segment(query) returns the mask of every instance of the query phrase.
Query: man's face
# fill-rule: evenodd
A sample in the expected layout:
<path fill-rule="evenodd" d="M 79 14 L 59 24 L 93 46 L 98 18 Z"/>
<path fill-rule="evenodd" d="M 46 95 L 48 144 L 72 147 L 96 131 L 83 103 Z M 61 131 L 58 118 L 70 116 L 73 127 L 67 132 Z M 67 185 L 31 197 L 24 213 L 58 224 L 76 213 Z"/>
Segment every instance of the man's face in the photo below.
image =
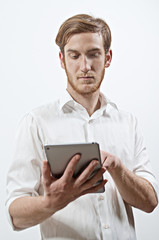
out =
<path fill-rule="evenodd" d="M 103 46 L 103 39 L 101 34 L 97 33 L 81 33 L 79 34 L 75 34 L 71 36 L 68 42 L 64 48 L 64 56 L 60 53 L 61 66 L 65 69 L 67 76 L 68 81 L 67 84 L 67 89 L 70 91 L 75 91 L 79 94 L 83 95 L 90 94 L 98 90 L 104 77 L 105 67 L 109 67 L 111 60 L 111 50 L 106 55 Z"/>

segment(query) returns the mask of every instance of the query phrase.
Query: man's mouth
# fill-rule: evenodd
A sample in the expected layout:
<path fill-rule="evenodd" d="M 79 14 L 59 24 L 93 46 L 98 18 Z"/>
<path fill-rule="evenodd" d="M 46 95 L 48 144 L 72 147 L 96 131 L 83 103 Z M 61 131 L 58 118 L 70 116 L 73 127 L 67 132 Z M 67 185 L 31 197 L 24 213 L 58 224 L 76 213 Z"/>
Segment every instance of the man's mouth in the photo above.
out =
<path fill-rule="evenodd" d="M 88 84 L 93 84 L 94 82 L 94 77 L 92 76 L 87 77 L 89 76 L 86 77 L 86 76 L 83 77 L 79 77 L 78 80 L 81 80 L 79 81 L 83 84 L 90 85 Z"/>
<path fill-rule="evenodd" d="M 88 80 L 93 79 L 95 78 L 92 76 L 79 76 L 78 79 Z"/>

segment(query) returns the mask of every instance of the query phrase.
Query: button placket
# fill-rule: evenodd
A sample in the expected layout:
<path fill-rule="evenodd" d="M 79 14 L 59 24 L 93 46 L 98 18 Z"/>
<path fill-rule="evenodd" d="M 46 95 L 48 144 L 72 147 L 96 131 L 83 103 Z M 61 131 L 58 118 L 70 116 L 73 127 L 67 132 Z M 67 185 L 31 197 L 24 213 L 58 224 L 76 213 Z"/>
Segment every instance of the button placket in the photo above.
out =
<path fill-rule="evenodd" d="M 109 236 L 111 230 L 109 222 L 109 218 L 107 212 L 105 208 L 105 205 L 107 205 L 107 199 L 105 195 L 106 194 L 100 194 L 97 199 L 99 208 L 97 209 L 99 209 L 99 213 L 101 225 L 101 230 L 103 237 L 103 239 L 106 239 L 108 236 L 108 239 L 110 239 Z"/>
<path fill-rule="evenodd" d="M 94 140 L 92 132 L 92 122 L 90 119 L 87 123 L 87 128 L 88 136 L 88 140 L 89 142 L 93 142 Z"/>

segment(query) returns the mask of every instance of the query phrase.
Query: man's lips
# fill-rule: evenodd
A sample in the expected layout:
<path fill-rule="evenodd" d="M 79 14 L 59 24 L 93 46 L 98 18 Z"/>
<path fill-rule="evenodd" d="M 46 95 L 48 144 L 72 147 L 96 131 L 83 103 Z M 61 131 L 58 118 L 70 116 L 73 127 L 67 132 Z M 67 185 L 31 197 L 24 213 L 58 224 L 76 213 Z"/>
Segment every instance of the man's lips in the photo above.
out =
<path fill-rule="evenodd" d="M 94 80 L 94 77 L 92 76 L 80 76 L 76 78 L 81 79 L 83 79 L 88 80 L 93 78 Z"/>
<path fill-rule="evenodd" d="M 82 77 L 78 77 L 78 80 L 81 82 L 79 83 L 86 84 L 90 84 L 94 83 L 94 77 L 92 76 L 80 76 Z"/>

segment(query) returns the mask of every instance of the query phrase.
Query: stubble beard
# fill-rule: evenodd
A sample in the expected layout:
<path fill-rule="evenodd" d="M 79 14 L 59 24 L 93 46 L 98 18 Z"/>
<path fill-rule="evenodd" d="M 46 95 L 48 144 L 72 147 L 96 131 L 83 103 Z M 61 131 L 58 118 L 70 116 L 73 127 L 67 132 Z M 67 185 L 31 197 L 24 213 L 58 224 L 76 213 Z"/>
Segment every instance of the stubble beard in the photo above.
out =
<path fill-rule="evenodd" d="M 93 85 L 92 87 L 88 87 L 88 88 L 86 87 L 83 89 L 84 88 L 80 89 L 77 84 L 77 86 L 76 86 L 73 80 L 73 78 L 69 72 L 68 71 L 66 65 L 65 66 L 65 71 L 67 76 L 67 80 L 72 89 L 77 93 L 83 96 L 90 95 L 95 92 L 99 89 L 103 80 L 105 73 L 105 69 L 104 67 L 102 73 L 101 71 L 101 76 L 100 76 L 98 81 L 94 84 Z M 78 82 L 78 77 L 77 80 Z M 89 83 L 88 84 L 89 86 Z"/>

